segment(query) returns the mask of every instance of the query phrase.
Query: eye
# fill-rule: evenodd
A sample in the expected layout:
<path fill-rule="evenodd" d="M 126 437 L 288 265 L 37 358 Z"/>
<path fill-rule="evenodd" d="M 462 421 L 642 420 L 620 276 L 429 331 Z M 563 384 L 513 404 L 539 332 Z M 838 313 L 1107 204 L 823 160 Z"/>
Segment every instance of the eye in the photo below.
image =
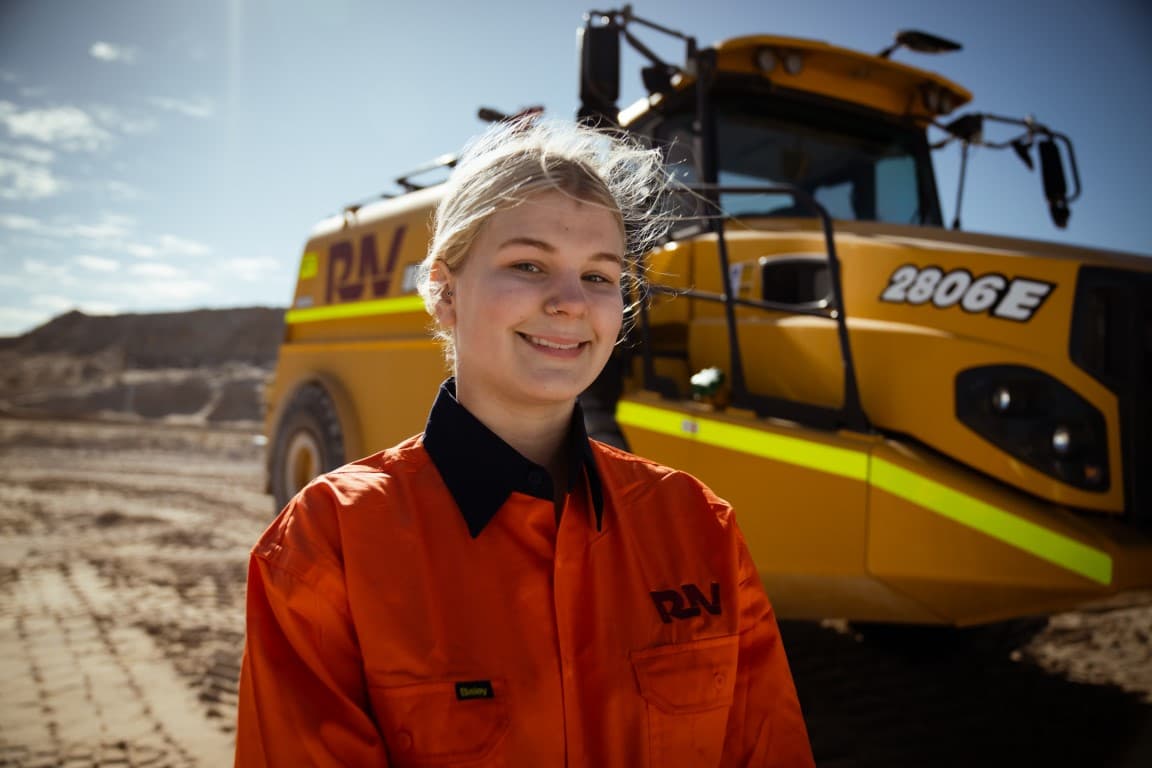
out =
<path fill-rule="evenodd" d="M 511 269 L 529 273 L 538 273 L 542 272 L 539 266 L 530 262 L 517 262 L 511 265 Z"/>
<path fill-rule="evenodd" d="M 616 280 L 607 275 L 598 273 L 592 273 L 584 276 L 584 279 L 589 282 L 605 284 L 614 284 Z"/>

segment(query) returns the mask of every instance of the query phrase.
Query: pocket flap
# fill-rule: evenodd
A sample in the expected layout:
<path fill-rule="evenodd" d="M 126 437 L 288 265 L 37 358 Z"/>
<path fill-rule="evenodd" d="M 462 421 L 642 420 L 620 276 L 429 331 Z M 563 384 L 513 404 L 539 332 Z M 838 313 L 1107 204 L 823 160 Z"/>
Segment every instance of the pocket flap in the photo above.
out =
<path fill-rule="evenodd" d="M 391 687 L 370 685 L 370 693 L 378 723 L 390 753 L 398 764 L 447 765 L 481 758 L 490 752 L 503 737 L 509 728 L 508 710 L 505 702 L 506 690 L 501 681 L 492 681 L 492 696 L 461 699 L 457 691 L 458 683 L 443 681 Z"/>
<path fill-rule="evenodd" d="M 631 658 L 641 694 L 651 704 L 670 714 L 699 712 L 732 704 L 738 657 L 739 635 L 729 635 L 631 652 Z"/>

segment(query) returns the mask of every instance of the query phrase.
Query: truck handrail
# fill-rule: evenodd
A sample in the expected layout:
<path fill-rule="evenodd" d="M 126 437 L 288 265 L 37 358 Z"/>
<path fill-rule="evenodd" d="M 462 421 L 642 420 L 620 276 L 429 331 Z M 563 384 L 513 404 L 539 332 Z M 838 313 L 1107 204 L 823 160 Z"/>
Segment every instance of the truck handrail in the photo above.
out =
<path fill-rule="evenodd" d="M 734 185 L 694 184 L 685 186 L 687 190 L 711 202 L 717 200 L 720 194 L 788 194 L 801 207 L 812 212 L 820 221 L 829 271 L 832 304 L 830 308 L 804 308 L 775 302 L 737 297 L 731 283 L 724 214 L 705 217 L 705 230 L 716 234 L 723 292 L 719 294 L 692 289 L 682 290 L 654 284 L 650 289 L 663 293 L 673 293 L 693 299 L 724 304 L 729 347 L 732 405 L 751 409 L 760 417 L 771 416 L 793 420 L 829 430 L 846 428 L 861 432 L 870 431 L 871 426 L 861 404 L 846 319 L 839 261 L 836 251 L 833 222 L 830 214 L 805 189 L 792 185 Z M 830 408 L 749 392 L 740 348 L 735 309 L 737 305 L 803 315 L 827 317 L 836 321 L 843 371 L 843 402 L 839 408 Z M 676 387 L 656 374 L 647 305 L 642 305 L 640 311 L 644 388 L 672 398 Z"/>

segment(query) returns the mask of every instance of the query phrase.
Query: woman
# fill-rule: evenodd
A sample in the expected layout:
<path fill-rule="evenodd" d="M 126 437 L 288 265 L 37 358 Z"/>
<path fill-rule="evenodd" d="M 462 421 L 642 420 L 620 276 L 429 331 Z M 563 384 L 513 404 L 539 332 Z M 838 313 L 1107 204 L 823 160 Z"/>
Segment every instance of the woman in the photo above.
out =
<path fill-rule="evenodd" d="M 247 638 L 241 681 L 236 765 L 399 766 L 613 766 L 812 765 L 807 736 L 773 614 L 729 507 L 695 478 L 587 439 L 577 397 L 599 375 L 620 335 L 632 267 L 664 222 L 654 206 L 666 182 L 658 154 L 571 124 L 523 122 L 495 129 L 465 152 L 438 208 L 420 288 L 454 371 L 435 399 L 424 434 L 317 479 L 293 500 L 254 548 L 249 573 Z"/>

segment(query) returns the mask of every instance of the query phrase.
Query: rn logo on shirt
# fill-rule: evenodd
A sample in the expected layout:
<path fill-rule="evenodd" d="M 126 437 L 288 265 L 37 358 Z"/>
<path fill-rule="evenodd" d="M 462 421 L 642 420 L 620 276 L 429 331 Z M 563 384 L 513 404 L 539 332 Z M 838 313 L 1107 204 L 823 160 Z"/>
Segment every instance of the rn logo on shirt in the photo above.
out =
<path fill-rule="evenodd" d="M 721 615 L 720 585 L 714 581 L 711 585 L 711 600 L 707 599 L 697 585 L 691 584 L 682 585 L 683 594 L 676 590 L 663 590 L 649 592 L 664 623 L 671 623 L 673 619 L 685 619 L 701 615 L 702 609 L 713 615 Z"/>

